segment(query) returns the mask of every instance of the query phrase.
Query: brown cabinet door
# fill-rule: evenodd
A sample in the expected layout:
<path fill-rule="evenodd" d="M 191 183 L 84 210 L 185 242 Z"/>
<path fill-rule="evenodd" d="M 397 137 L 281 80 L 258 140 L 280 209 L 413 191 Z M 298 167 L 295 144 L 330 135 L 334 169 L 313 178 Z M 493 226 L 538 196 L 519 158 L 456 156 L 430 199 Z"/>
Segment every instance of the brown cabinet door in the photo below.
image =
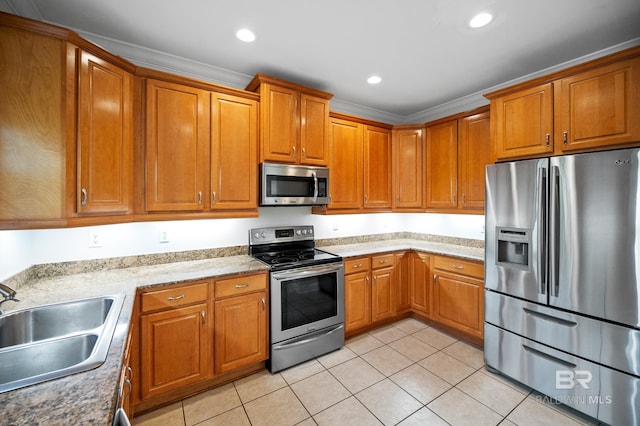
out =
<path fill-rule="evenodd" d="M 371 292 L 369 271 L 346 275 L 344 280 L 345 284 L 345 331 L 349 332 L 370 324 L 371 322 Z"/>
<path fill-rule="evenodd" d="M 436 271 L 434 278 L 433 303 L 433 319 L 462 331 L 479 337 L 483 337 L 483 323 L 484 319 L 483 302 L 483 285 L 482 280 Z"/>
<path fill-rule="evenodd" d="M 457 207 L 457 120 L 448 122 L 426 128 L 426 208 L 453 208 Z"/>
<path fill-rule="evenodd" d="M 257 186 L 258 118 L 258 105 L 256 101 L 225 94 L 213 93 L 211 103 L 211 132 L 212 136 L 211 147 L 211 187 L 210 202 L 212 210 L 225 209 L 256 209 L 258 200 Z"/>
<path fill-rule="evenodd" d="M 80 52 L 78 111 L 77 169 L 78 176 L 77 203 L 77 213 L 127 213 L 130 209 L 132 186 L 132 152 L 133 148 L 132 115 L 133 76 L 127 72 L 84 51 Z"/>
<path fill-rule="evenodd" d="M 393 163 L 393 208 L 403 209 L 406 208 L 419 208 L 423 207 L 423 191 L 424 171 L 423 162 L 424 155 L 423 128 L 417 129 L 401 129 L 392 131 Z"/>
<path fill-rule="evenodd" d="M 555 94 L 555 142 L 562 151 L 597 148 L 636 141 L 640 139 L 640 88 L 640 57 L 585 72 L 557 81 L 554 86 Z"/>
<path fill-rule="evenodd" d="M 215 319 L 214 323 L 215 337 L 215 373 L 220 374 L 230 370 L 264 360 L 268 357 L 267 348 L 267 321 L 266 292 L 259 292 L 215 301 Z"/>
<path fill-rule="evenodd" d="M 302 164 L 323 166 L 327 165 L 329 148 L 328 149 L 329 117 L 329 101 L 321 98 L 305 94 L 300 94 L 300 148 L 298 154 L 298 161 Z"/>
<path fill-rule="evenodd" d="M 363 145 L 364 153 L 364 208 L 390 208 L 392 195 L 391 186 L 391 169 L 392 165 L 391 140 L 391 130 L 366 125 L 364 128 L 364 141 Z"/>
<path fill-rule="evenodd" d="M 491 150 L 489 113 L 485 112 L 458 120 L 458 206 L 463 209 L 475 209 L 480 210 L 484 209 L 485 197 L 485 166 L 490 163 Z"/>
<path fill-rule="evenodd" d="M 554 149 L 553 138 L 553 86 L 549 83 L 494 99 L 491 104 L 492 126 L 494 122 L 496 127 L 492 130 L 495 138 L 497 159 L 507 159 L 521 157 L 527 157 L 552 153 Z"/>
<path fill-rule="evenodd" d="M 212 364 L 212 351 L 211 328 L 208 317 L 207 303 L 203 303 L 186 307 L 144 315 L 141 316 L 141 395 L 143 399 L 154 396 L 198 382 L 211 376 Z"/>
<path fill-rule="evenodd" d="M 330 199 L 329 209 L 360 209 L 362 205 L 362 168 L 363 164 L 362 157 L 362 126 L 358 123 L 345 120 L 331 118 L 330 123 L 330 159 L 329 163 L 330 181 L 329 185 Z"/>
<path fill-rule="evenodd" d="M 270 85 L 265 82 L 261 87 L 260 118 L 261 158 L 261 162 L 268 161 L 295 163 L 298 157 L 297 147 L 298 143 L 298 101 L 299 95 L 296 90 Z"/>
<path fill-rule="evenodd" d="M 410 273 L 410 263 L 411 255 L 404 252 L 395 253 L 396 258 L 394 271 L 395 295 L 396 305 L 395 307 L 397 314 L 411 309 Z"/>
<path fill-rule="evenodd" d="M 210 163 L 209 156 L 210 132 L 210 92 L 186 86 L 149 79 L 146 86 L 146 210 L 151 211 L 203 211 L 205 198 L 209 191 L 208 179 Z"/>
<path fill-rule="evenodd" d="M 431 285 L 430 262 L 430 256 L 420 253 L 412 253 L 411 258 L 411 309 L 428 317 L 431 311 Z"/>
<path fill-rule="evenodd" d="M 394 296 L 394 267 L 386 267 L 372 271 L 371 310 L 371 321 L 373 322 L 394 316 L 395 312 L 394 305 L 395 305 Z"/>

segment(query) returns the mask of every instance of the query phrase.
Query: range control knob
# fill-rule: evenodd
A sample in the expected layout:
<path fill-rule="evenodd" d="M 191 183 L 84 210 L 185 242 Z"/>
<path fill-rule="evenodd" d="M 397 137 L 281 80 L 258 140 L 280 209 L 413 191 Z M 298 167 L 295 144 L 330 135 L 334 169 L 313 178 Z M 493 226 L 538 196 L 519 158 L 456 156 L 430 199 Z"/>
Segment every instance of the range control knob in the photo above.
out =
<path fill-rule="evenodd" d="M 307 231 L 309 235 L 312 235 L 313 233 L 313 229 L 308 229 Z"/>
<path fill-rule="evenodd" d="M 264 231 L 260 234 L 262 238 L 266 238 L 267 236 L 267 235 L 266 231 Z"/>
<path fill-rule="evenodd" d="M 296 229 L 296 234 L 299 235 L 301 235 L 301 231 L 299 228 L 297 231 Z"/>
<path fill-rule="evenodd" d="M 302 232 L 303 235 L 306 235 L 307 234 L 307 230 L 305 229 L 303 229 Z"/>
<path fill-rule="evenodd" d="M 260 237 L 260 233 L 259 232 L 255 232 L 254 235 L 255 238 L 259 238 Z"/>

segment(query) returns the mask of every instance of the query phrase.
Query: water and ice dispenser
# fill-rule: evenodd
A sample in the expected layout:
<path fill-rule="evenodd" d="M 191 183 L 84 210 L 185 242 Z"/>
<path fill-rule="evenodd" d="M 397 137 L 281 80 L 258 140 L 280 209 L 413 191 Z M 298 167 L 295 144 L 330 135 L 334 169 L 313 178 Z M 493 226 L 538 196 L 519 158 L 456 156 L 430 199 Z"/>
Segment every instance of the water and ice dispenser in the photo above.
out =
<path fill-rule="evenodd" d="M 499 265 L 519 269 L 529 270 L 531 262 L 531 230 L 523 228 L 496 227 L 497 241 L 497 254 L 496 263 Z"/>

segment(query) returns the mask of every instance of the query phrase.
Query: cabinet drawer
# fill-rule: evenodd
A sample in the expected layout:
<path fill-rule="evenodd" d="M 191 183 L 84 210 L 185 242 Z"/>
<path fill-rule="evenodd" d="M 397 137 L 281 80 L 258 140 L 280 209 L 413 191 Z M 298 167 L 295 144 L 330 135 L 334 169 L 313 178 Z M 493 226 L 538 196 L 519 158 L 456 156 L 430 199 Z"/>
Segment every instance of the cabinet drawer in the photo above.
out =
<path fill-rule="evenodd" d="M 216 281 L 214 285 L 215 287 L 215 297 L 217 298 L 242 294 L 253 292 L 259 290 L 265 290 L 267 286 L 267 275 L 262 274 L 258 275 L 250 275 L 242 276 Z"/>
<path fill-rule="evenodd" d="M 344 268 L 345 274 L 355 273 L 358 272 L 369 270 L 371 265 L 370 258 L 366 257 L 358 258 L 344 261 Z"/>
<path fill-rule="evenodd" d="M 436 256 L 434 258 L 434 268 L 455 273 L 483 279 L 484 277 L 484 267 L 482 263 L 462 260 L 455 258 Z"/>
<path fill-rule="evenodd" d="M 148 292 L 141 295 L 141 299 L 142 313 L 192 304 L 198 302 L 203 302 L 207 300 L 208 286 L 207 281 L 195 284 Z"/>
<path fill-rule="evenodd" d="M 395 258 L 394 254 L 384 254 L 382 255 L 376 255 L 371 258 L 371 265 L 373 269 L 381 268 L 385 267 L 394 266 Z"/>

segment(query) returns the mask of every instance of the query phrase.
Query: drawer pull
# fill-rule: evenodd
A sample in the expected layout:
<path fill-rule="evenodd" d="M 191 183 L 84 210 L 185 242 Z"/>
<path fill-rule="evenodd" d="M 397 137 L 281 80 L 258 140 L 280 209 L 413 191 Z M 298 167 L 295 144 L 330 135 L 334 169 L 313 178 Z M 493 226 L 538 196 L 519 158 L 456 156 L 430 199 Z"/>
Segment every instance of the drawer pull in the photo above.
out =
<path fill-rule="evenodd" d="M 202 325 L 205 325 L 206 322 L 205 317 L 206 315 L 205 310 L 202 310 L 201 313 Z"/>
<path fill-rule="evenodd" d="M 246 284 L 236 284 L 235 287 L 237 289 L 241 289 L 249 287 L 250 284 L 248 283 L 244 283 Z"/>
<path fill-rule="evenodd" d="M 171 296 L 166 299 L 169 301 L 173 301 L 186 298 L 184 294 L 181 294 L 181 295 L 174 297 Z"/>
<path fill-rule="evenodd" d="M 463 270 L 464 268 L 464 266 L 453 264 L 451 266 L 456 269 Z"/>
<path fill-rule="evenodd" d="M 358 263 L 360 264 L 355 264 L 351 267 L 355 268 L 359 268 L 363 266 L 362 263 Z"/>
<path fill-rule="evenodd" d="M 388 262 L 388 258 L 387 260 L 386 258 L 379 261 L 380 264 L 384 264 Z"/>

